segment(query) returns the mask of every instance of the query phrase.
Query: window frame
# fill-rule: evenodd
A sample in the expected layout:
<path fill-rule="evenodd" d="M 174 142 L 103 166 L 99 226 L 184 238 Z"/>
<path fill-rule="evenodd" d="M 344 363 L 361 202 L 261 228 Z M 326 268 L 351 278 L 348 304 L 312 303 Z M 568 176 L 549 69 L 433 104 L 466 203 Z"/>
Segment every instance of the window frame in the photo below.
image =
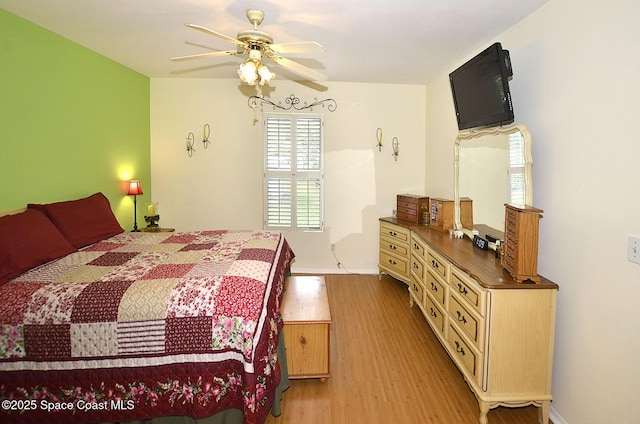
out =
<path fill-rule="evenodd" d="M 324 168 L 325 120 L 324 115 L 315 113 L 289 113 L 271 112 L 263 114 L 263 152 L 264 156 L 263 173 L 263 228 L 269 230 L 315 232 L 324 232 Z M 318 119 L 320 124 L 319 157 L 319 169 L 309 170 L 301 170 L 297 169 L 298 158 L 297 127 L 298 120 L 307 118 Z M 291 149 L 289 154 L 290 170 L 283 170 L 269 169 L 269 136 L 268 125 L 271 118 L 280 119 L 291 119 L 290 135 Z M 313 226 L 300 226 L 298 219 L 298 199 L 296 187 L 297 182 L 310 179 L 317 180 L 319 185 L 319 206 L 318 227 Z M 290 181 L 291 192 L 290 205 L 290 224 L 274 224 L 270 222 L 269 183 L 271 178 L 278 178 Z"/>

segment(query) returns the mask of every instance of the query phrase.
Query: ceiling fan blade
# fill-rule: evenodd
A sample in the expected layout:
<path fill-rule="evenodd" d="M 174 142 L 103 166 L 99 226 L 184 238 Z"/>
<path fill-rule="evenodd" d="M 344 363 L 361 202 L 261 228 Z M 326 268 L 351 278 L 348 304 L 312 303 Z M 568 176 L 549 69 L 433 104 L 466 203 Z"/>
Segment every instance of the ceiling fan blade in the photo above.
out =
<path fill-rule="evenodd" d="M 171 61 L 183 61 L 195 59 L 214 57 L 230 55 L 236 55 L 238 51 L 234 50 L 229 51 L 220 51 L 205 53 L 190 55 L 170 58 Z"/>
<path fill-rule="evenodd" d="M 303 53 L 321 53 L 326 51 L 323 46 L 316 42 L 292 42 L 288 43 L 270 44 L 268 47 L 276 53 L 282 54 Z"/>
<path fill-rule="evenodd" d="M 219 38 L 236 45 L 242 47 L 246 47 L 245 43 L 241 41 L 223 34 L 202 26 L 194 24 L 187 23 L 186 26 Z"/>
<path fill-rule="evenodd" d="M 274 56 L 269 56 L 271 60 L 278 64 L 287 68 L 297 74 L 309 80 L 314 81 L 323 81 L 327 80 L 327 76 L 291 60 L 277 55 L 272 55 Z"/>

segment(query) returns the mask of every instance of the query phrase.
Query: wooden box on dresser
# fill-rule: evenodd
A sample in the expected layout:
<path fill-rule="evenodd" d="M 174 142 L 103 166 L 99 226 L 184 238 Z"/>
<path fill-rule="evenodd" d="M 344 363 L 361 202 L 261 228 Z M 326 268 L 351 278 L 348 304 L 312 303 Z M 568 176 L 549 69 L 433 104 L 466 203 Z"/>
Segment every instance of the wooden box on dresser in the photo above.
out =
<path fill-rule="evenodd" d="M 411 222 L 417 224 L 424 224 L 428 219 L 429 198 L 423 196 L 408 194 L 403 194 L 401 195 L 397 195 L 397 215 L 398 219 Z"/>
<path fill-rule="evenodd" d="M 405 224 L 392 218 L 382 218 L 381 222 L 406 227 L 410 232 L 410 276 L 409 289 L 411 305 L 417 304 L 442 345 L 459 369 L 478 400 L 480 412 L 479 423 L 488 424 L 488 410 L 499 406 L 518 407 L 534 404 L 539 408 L 539 423 L 548 424 L 550 406 L 557 291 L 558 285 L 541 276 L 539 284 L 518 283 L 503 268 L 493 252 L 478 249 L 468 240 L 449 237 L 448 233 L 421 226 Z"/>
<path fill-rule="evenodd" d="M 542 216 L 542 210 L 529 206 L 518 206 L 505 204 L 505 228 L 504 249 L 503 266 L 515 280 L 521 282 L 527 280 L 531 280 L 538 283 L 540 279 L 537 273 L 538 241 L 539 220 Z"/>

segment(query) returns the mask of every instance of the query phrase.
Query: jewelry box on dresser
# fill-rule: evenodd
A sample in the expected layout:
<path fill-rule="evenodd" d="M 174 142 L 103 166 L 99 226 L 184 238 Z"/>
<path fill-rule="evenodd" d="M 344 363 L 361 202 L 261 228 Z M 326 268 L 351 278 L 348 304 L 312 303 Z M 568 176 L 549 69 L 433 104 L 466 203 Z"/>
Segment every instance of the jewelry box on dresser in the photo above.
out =
<path fill-rule="evenodd" d="M 509 204 L 505 204 L 505 229 L 503 253 L 503 266 L 517 282 L 522 282 L 528 280 L 535 282 L 539 282 L 540 278 L 537 272 L 539 221 L 542 216 L 543 210 L 528 206 L 520 206 Z"/>
<path fill-rule="evenodd" d="M 531 405 L 539 407 L 539 423 L 548 423 L 550 406 L 556 307 L 558 285 L 541 276 L 537 284 L 518 282 L 504 268 L 494 252 L 475 248 L 469 240 L 451 237 L 448 232 L 391 218 L 380 218 L 380 273 L 387 273 L 407 283 L 411 307 L 417 304 L 434 333 L 461 373 L 478 400 L 480 412 L 479 423 L 488 424 L 488 411 L 499 406 L 516 407 Z M 400 260 L 408 265 L 400 270 L 395 268 Z M 395 259 L 395 266 L 383 262 Z M 405 254 L 403 250 L 407 245 L 410 250 Z"/>

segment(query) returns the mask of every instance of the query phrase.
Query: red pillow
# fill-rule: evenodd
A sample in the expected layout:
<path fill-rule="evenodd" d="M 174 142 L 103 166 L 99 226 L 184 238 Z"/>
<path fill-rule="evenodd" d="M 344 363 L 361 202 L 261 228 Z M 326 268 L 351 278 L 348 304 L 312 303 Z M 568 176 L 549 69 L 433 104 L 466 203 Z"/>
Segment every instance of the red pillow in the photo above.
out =
<path fill-rule="evenodd" d="M 17 276 L 35 267 L 71 253 L 76 250 L 65 238 L 51 221 L 43 214 L 36 210 L 28 210 L 18 214 L 0 217 L 0 284 L 4 283 Z"/>
<path fill-rule="evenodd" d="M 97 193 L 82 199 L 52 203 L 41 205 L 28 204 L 29 209 L 45 210 L 46 214 L 69 242 L 78 249 L 91 244 L 101 241 L 124 231 L 113 214 L 108 199 L 101 193 Z"/>

